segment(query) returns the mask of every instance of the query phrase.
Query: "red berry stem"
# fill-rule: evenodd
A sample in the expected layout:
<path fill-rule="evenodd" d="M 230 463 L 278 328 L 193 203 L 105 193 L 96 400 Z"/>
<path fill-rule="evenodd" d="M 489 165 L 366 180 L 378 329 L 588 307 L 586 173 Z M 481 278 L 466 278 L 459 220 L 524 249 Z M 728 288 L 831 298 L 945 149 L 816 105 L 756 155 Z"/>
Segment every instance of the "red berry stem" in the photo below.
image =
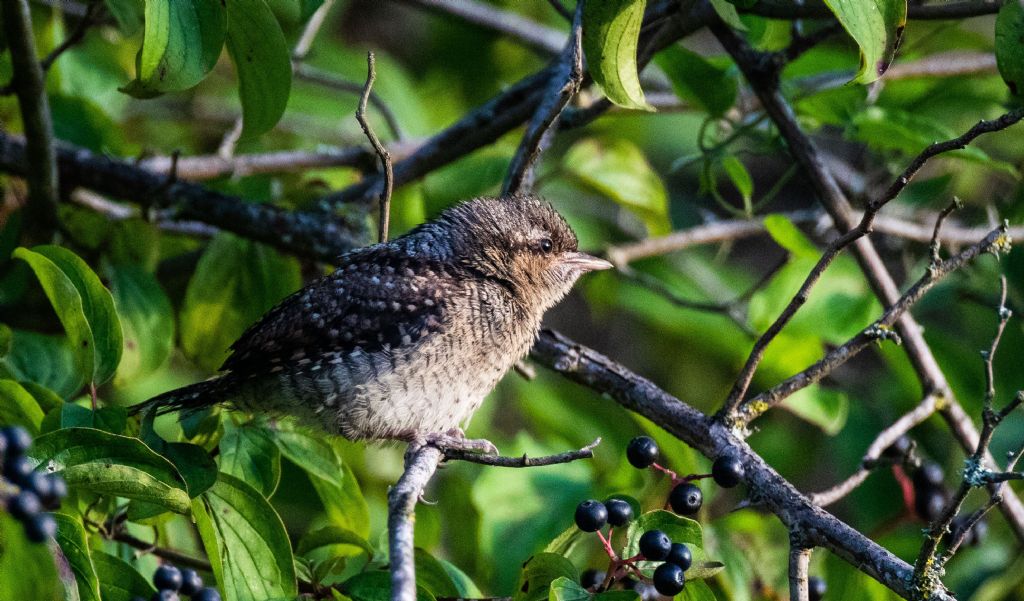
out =
<path fill-rule="evenodd" d="M 603 546 L 606 553 L 611 559 L 614 562 L 618 562 L 619 558 L 612 548 L 610 543 L 611 529 L 609 532 L 609 537 L 605 537 L 599 529 L 596 533 L 601 541 Z"/>
<path fill-rule="evenodd" d="M 664 473 L 670 476 L 674 484 L 680 481 L 678 474 L 674 471 L 659 464 L 655 462 L 651 464 L 651 467 L 656 470 Z"/>

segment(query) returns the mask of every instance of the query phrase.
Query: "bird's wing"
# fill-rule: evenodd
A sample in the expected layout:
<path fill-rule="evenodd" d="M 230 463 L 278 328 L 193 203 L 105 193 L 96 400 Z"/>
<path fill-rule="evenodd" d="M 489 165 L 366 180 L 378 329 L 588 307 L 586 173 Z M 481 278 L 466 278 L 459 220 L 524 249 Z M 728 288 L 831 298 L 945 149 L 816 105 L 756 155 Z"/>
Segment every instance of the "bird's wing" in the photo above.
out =
<path fill-rule="evenodd" d="M 443 329 L 445 321 L 445 290 L 460 284 L 445 264 L 431 259 L 415 258 L 389 247 L 373 247 L 344 256 L 336 271 L 288 297 L 247 330 L 231 347 L 232 352 L 220 370 L 249 371 L 263 369 L 275 363 L 304 360 L 324 354 L 353 352 L 357 347 L 369 352 L 411 344 Z"/>

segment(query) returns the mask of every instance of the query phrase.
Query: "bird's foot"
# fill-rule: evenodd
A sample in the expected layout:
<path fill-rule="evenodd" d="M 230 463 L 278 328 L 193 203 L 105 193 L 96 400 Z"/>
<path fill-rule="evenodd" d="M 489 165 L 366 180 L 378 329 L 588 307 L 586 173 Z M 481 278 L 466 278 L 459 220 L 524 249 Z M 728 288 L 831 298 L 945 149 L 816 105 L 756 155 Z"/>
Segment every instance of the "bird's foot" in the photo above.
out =
<path fill-rule="evenodd" d="M 495 445 L 486 439 L 467 439 L 461 429 L 455 428 L 443 433 L 433 433 L 427 434 L 424 438 L 425 443 L 435 446 L 443 450 L 454 450 L 491 455 L 498 455 L 499 453 Z"/>

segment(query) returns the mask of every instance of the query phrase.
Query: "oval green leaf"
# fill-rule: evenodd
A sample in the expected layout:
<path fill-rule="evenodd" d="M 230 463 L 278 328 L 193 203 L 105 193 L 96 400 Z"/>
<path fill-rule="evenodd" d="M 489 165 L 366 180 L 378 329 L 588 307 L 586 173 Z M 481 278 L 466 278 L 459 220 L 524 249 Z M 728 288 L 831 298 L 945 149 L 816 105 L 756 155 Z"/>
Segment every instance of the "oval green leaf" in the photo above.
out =
<path fill-rule="evenodd" d="M 16 424 L 24 427 L 34 436 L 38 435 L 44 414 L 35 398 L 20 384 L 13 380 L 0 380 L 0 423 L 7 424 Z"/>
<path fill-rule="evenodd" d="M 674 92 L 682 99 L 695 104 L 714 117 L 720 117 L 735 103 L 737 95 L 737 82 L 735 71 L 712 64 L 702 56 L 679 45 L 673 45 L 660 52 L 654 60 L 670 80 Z"/>
<path fill-rule="evenodd" d="M 892 61 L 906 23 L 907 13 L 907 0 L 824 0 L 843 27 L 858 45 L 860 50 L 860 66 L 854 81 L 865 84 L 873 82 L 882 76 Z"/>
<path fill-rule="evenodd" d="M 154 452 L 139 439 L 117 435 L 91 428 L 67 428 L 48 433 L 36 439 L 29 453 L 34 462 L 50 471 L 61 473 L 70 488 L 79 488 L 102 494 L 134 499 L 162 506 L 178 513 L 187 513 L 190 506 L 186 485 L 182 477 L 169 461 Z"/>
<path fill-rule="evenodd" d="M 647 102 L 640 84 L 637 60 L 637 46 L 647 0 L 589 0 L 584 4 L 582 18 L 583 32 L 582 45 L 589 71 L 594 80 L 604 91 L 610 101 L 619 106 L 633 109 L 654 110 Z"/>
<path fill-rule="evenodd" d="M 90 376 L 93 383 L 102 384 L 112 376 L 120 360 L 122 351 L 122 331 L 111 294 L 85 262 L 72 252 L 61 247 L 45 245 L 29 249 L 22 247 L 15 250 L 13 256 L 27 262 L 33 270 L 65 329 L 76 357 L 76 363 L 84 374 Z"/>
<path fill-rule="evenodd" d="M 998 13 L 995 28 L 995 51 L 998 70 L 1014 96 L 1024 96 L 1024 4 L 1018 1 L 1011 0 L 1004 3 Z"/>
<path fill-rule="evenodd" d="M 164 365 L 172 352 L 174 340 L 174 313 L 170 301 L 153 274 L 135 265 L 121 265 L 110 270 L 111 291 L 123 330 L 123 347 L 122 358 L 116 373 L 116 384 L 124 384 L 150 375 Z"/>
<path fill-rule="evenodd" d="M 84 374 L 79 370 L 68 339 L 64 336 L 49 335 L 23 330 L 12 330 L 12 346 L 10 354 L 0 360 L 0 365 L 14 378 L 25 384 L 31 383 L 52 391 L 63 399 L 67 399 L 79 391 L 85 381 Z"/>
<path fill-rule="evenodd" d="M 130 601 L 137 596 L 149 600 L 157 590 L 136 569 L 122 559 L 94 549 L 92 553 L 92 560 L 99 583 L 100 593 L 103 601 Z"/>
<path fill-rule="evenodd" d="M 249 426 L 228 427 L 219 443 L 220 455 L 220 470 L 244 481 L 262 494 L 265 498 L 269 498 L 277 487 L 281 473 L 280 451 L 264 428 Z"/>
<path fill-rule="evenodd" d="M 57 532 L 55 539 L 69 565 L 77 584 L 79 601 L 101 601 L 99 582 L 92 560 L 85 531 L 80 521 L 68 515 L 55 512 L 54 517 L 57 523 Z"/>
<path fill-rule="evenodd" d="M 572 582 L 578 582 L 579 573 L 576 567 L 567 559 L 563 556 L 551 553 L 540 553 L 528 559 L 521 572 L 511 601 L 544 601 L 548 599 L 552 584 L 562 577 Z"/>
<path fill-rule="evenodd" d="M 239 93 L 242 106 L 243 122 L 243 136 L 256 136 L 269 130 L 278 122 L 285 110 L 290 92 L 292 74 L 289 48 L 279 23 L 265 0 L 227 0 L 227 23 L 226 38 L 228 51 L 235 65 L 239 80 Z"/>
<path fill-rule="evenodd" d="M 225 10 L 220 0 L 145 0 L 143 45 L 138 58 L 138 71 L 137 78 L 121 90 L 137 97 L 151 97 L 164 92 L 185 90 L 198 84 L 215 65 L 224 44 L 225 32 Z"/>
<path fill-rule="evenodd" d="M 253 599 L 294 598 L 298 593 L 292 552 L 287 533 L 279 516 L 259 492 L 241 480 L 221 473 L 216 484 L 193 503 L 193 515 L 216 578 L 222 587 L 225 601 L 247 601 Z"/>

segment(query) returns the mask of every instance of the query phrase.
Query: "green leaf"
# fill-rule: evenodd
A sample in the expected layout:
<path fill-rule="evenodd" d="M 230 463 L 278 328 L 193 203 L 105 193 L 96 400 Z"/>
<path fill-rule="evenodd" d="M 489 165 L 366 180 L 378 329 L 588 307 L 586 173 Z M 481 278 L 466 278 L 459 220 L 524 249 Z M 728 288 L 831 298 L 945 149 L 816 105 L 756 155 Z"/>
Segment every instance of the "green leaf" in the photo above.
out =
<path fill-rule="evenodd" d="M 7 424 L 14 424 L 23 426 L 34 436 L 38 435 L 44 414 L 35 398 L 20 384 L 14 380 L 2 379 L 0 383 L 0 423 Z"/>
<path fill-rule="evenodd" d="M 540 553 L 528 559 L 521 573 L 512 597 L 512 601 L 548 601 L 552 583 L 562 578 L 575 582 L 579 581 L 579 573 L 576 567 L 565 557 L 551 553 Z"/>
<path fill-rule="evenodd" d="M 219 234 L 209 245 L 200 260 L 188 286 L 180 316 L 180 339 L 184 353 L 208 371 L 216 371 L 226 358 L 229 347 L 248 327 L 285 296 L 300 287 L 301 278 L 297 261 L 280 255 L 266 246 L 242 240 L 228 234 Z"/>
<path fill-rule="evenodd" d="M 590 599 L 591 594 L 575 581 L 563 576 L 551 581 L 549 592 L 548 601 L 581 601 Z"/>
<path fill-rule="evenodd" d="M 10 353 L 13 341 L 13 331 L 7 326 L 3 324 L 0 324 L 0 359 L 6 356 Z"/>
<path fill-rule="evenodd" d="M 462 597 L 459 591 L 448 572 L 438 559 L 434 558 L 430 553 L 421 548 L 416 548 L 414 552 L 416 581 L 418 587 L 422 587 L 435 597 L 454 598 Z"/>
<path fill-rule="evenodd" d="M 846 394 L 840 391 L 821 387 L 816 383 L 795 393 L 783 402 L 783 406 L 806 421 L 820 427 L 827 435 L 834 436 L 845 426 L 849 410 L 849 400 Z"/>
<path fill-rule="evenodd" d="M 313 477 L 336 483 L 341 482 L 343 475 L 341 460 L 330 443 L 321 436 L 302 431 L 287 431 L 283 430 L 274 433 L 272 437 L 283 455 Z"/>
<path fill-rule="evenodd" d="M 104 494 L 139 500 L 163 506 L 178 513 L 187 513 L 190 505 L 185 482 L 173 465 L 137 439 L 88 428 L 67 428 L 48 433 L 37 438 L 29 453 L 30 457 L 49 471 L 62 473 L 70 489 L 78 488 Z"/>
<path fill-rule="evenodd" d="M 995 26 L 995 52 L 998 70 L 1003 79 L 1013 95 L 1018 96 L 1024 95 L 1024 6 L 1020 1 L 1010 0 L 1003 4 L 998 13 Z"/>
<path fill-rule="evenodd" d="M 860 47 L 860 66 L 854 80 L 862 84 L 870 83 L 880 78 L 887 69 L 892 60 L 906 23 L 907 11 L 907 0 L 824 0 L 844 28 Z"/>
<path fill-rule="evenodd" d="M 126 36 L 134 35 L 143 25 L 144 21 L 144 13 L 145 9 L 143 0 L 105 0 L 106 7 L 117 23 L 120 30 Z"/>
<path fill-rule="evenodd" d="M 103 601 L 131 601 L 135 597 L 150 599 L 156 591 L 155 587 L 133 567 L 122 559 L 94 549 L 92 553 L 92 560 L 99 583 L 100 593 Z"/>
<path fill-rule="evenodd" d="M 224 44 L 225 34 L 225 10 L 220 0 L 146 0 L 145 7 L 143 44 L 137 62 L 138 71 L 136 79 L 121 90 L 139 98 L 151 97 L 164 92 L 186 90 L 200 82 L 215 65 Z"/>
<path fill-rule="evenodd" d="M 582 16 L 583 34 L 582 45 L 589 71 L 594 80 L 604 91 L 610 101 L 625 108 L 653 110 L 646 100 L 640 84 L 637 61 L 637 45 L 647 0 L 593 0 L 585 3 Z"/>
<path fill-rule="evenodd" d="M 280 451 L 264 428 L 251 426 L 229 427 L 219 443 L 220 453 L 220 467 L 221 471 L 241 479 L 261 493 L 265 498 L 269 498 L 277 487 L 281 474 Z"/>
<path fill-rule="evenodd" d="M 174 313 L 170 301 L 153 275 L 137 266 L 122 265 L 111 269 L 111 290 L 124 335 L 122 359 L 117 371 L 115 381 L 119 386 L 152 374 L 165 364 L 171 353 L 174 341 Z"/>
<path fill-rule="evenodd" d="M 752 197 L 754 189 L 754 183 L 748 171 L 741 161 L 733 155 L 727 155 L 721 159 L 722 166 L 730 180 L 740 193 L 743 200 L 744 206 L 748 215 L 751 211 L 752 201 Z"/>
<path fill-rule="evenodd" d="M 669 47 L 656 55 L 655 61 L 668 77 L 677 96 L 700 107 L 714 117 L 720 117 L 735 103 L 737 95 L 737 81 L 734 70 L 716 66 L 700 55 L 677 44 Z"/>
<path fill-rule="evenodd" d="M 725 564 L 718 561 L 697 561 L 695 560 L 691 566 L 686 572 L 686 578 L 691 581 L 696 581 L 705 580 L 714 577 L 725 569 Z"/>
<path fill-rule="evenodd" d="M 297 595 L 296 579 L 290 542 L 281 519 L 267 501 L 256 490 L 237 478 L 222 473 L 213 487 L 193 502 L 193 513 L 204 547 L 211 562 L 216 580 L 222 587 L 225 601 L 247 601 L 253 599 L 292 598 Z"/>
<path fill-rule="evenodd" d="M 683 543 L 698 548 L 703 548 L 702 530 L 699 523 L 691 519 L 663 510 L 655 510 L 641 515 L 629 525 L 627 533 L 627 542 L 623 557 L 631 557 L 639 553 L 639 539 L 645 531 L 657 529 L 665 532 L 673 542 Z M 686 576 L 690 576 L 689 571 Z"/>
<path fill-rule="evenodd" d="M 716 601 L 716 597 L 704 579 L 688 579 L 683 591 L 675 598 L 681 601 Z"/>
<path fill-rule="evenodd" d="M 789 252 L 795 257 L 804 259 L 817 260 L 821 254 L 812 241 L 805 236 L 792 222 L 788 217 L 780 214 L 772 214 L 764 217 L 764 226 L 769 234 L 777 244 Z"/>
<path fill-rule="evenodd" d="M 478 587 L 468 575 L 452 563 L 442 558 L 435 558 L 447 572 L 449 577 L 454 584 L 459 593 L 458 597 L 465 599 L 474 598 L 479 598 L 484 596 Z"/>
<path fill-rule="evenodd" d="M 671 230 L 671 225 L 668 216 L 668 196 L 663 183 L 648 162 L 641 149 L 625 139 L 599 140 L 588 138 L 578 142 L 571 147 L 563 159 L 563 168 L 585 187 L 609 198 L 633 212 L 645 223 L 651 234 L 664 234 Z"/>
<path fill-rule="evenodd" d="M 557 554 L 568 557 L 586 534 L 573 524 L 556 537 L 544 548 L 544 552 Z"/>
<path fill-rule="evenodd" d="M 46 545 L 31 543 L 25 538 L 23 525 L 5 512 L 0 512 L 0 599 L 8 600 L 57 601 L 64 598 L 61 585 L 50 551 Z"/>
<path fill-rule="evenodd" d="M 125 430 L 127 423 L 127 410 L 119 407 L 104 407 L 94 411 L 86 407 L 71 403 L 66 403 L 61 406 L 60 421 L 60 428 L 80 427 L 100 429 L 115 434 L 122 434 Z"/>
<path fill-rule="evenodd" d="M 341 586 L 342 592 L 354 601 L 391 601 L 391 589 L 390 574 L 385 571 L 376 570 L 363 572 L 345 581 Z M 435 597 L 422 587 L 417 586 L 417 601 L 435 601 Z"/>
<path fill-rule="evenodd" d="M 734 29 L 742 31 L 746 31 L 747 28 L 741 19 L 735 6 L 727 0 L 710 0 L 710 3 L 717 14 L 724 22 Z"/>
<path fill-rule="evenodd" d="M 161 450 L 162 454 L 173 463 L 187 484 L 187 489 L 190 497 L 194 498 L 206 491 L 216 483 L 218 471 L 216 463 L 203 448 L 195 444 L 174 442 L 166 444 Z"/>
<path fill-rule="evenodd" d="M 244 136 L 254 136 L 264 133 L 273 127 L 284 113 L 290 92 L 292 72 L 291 68 L 290 51 L 280 25 L 265 0 L 227 0 L 227 49 L 235 65 L 239 80 L 239 93 L 242 106 Z"/>
<path fill-rule="evenodd" d="M 0 360 L 0 366 L 4 367 L 13 377 L 24 383 L 30 382 L 53 391 L 65 400 L 82 388 L 84 377 L 77 367 L 74 354 L 66 337 L 46 335 L 22 330 L 12 330 L 12 347 L 9 355 Z"/>
<path fill-rule="evenodd" d="M 57 524 L 57 532 L 55 539 L 68 563 L 74 575 L 78 591 L 78 598 L 82 601 L 100 601 L 100 591 L 98 578 L 92 561 L 85 531 L 80 521 L 68 515 L 57 513 L 53 514 Z"/>
<path fill-rule="evenodd" d="M 122 332 L 111 294 L 85 262 L 71 251 L 57 246 L 36 246 L 32 250 L 22 247 L 15 250 L 13 256 L 27 262 L 33 270 L 65 329 L 76 357 L 76 363 L 83 373 L 90 376 L 92 382 L 98 385 L 107 381 L 113 374 L 120 360 L 122 349 Z"/>
<path fill-rule="evenodd" d="M 296 549 L 297 555 L 306 555 L 312 551 L 324 548 L 349 547 L 358 548 L 372 558 L 374 552 L 372 547 L 366 539 L 352 531 L 336 526 L 331 525 L 311 531 L 305 534 L 299 542 Z M 337 549 L 336 554 L 345 555 L 341 551 Z"/>

